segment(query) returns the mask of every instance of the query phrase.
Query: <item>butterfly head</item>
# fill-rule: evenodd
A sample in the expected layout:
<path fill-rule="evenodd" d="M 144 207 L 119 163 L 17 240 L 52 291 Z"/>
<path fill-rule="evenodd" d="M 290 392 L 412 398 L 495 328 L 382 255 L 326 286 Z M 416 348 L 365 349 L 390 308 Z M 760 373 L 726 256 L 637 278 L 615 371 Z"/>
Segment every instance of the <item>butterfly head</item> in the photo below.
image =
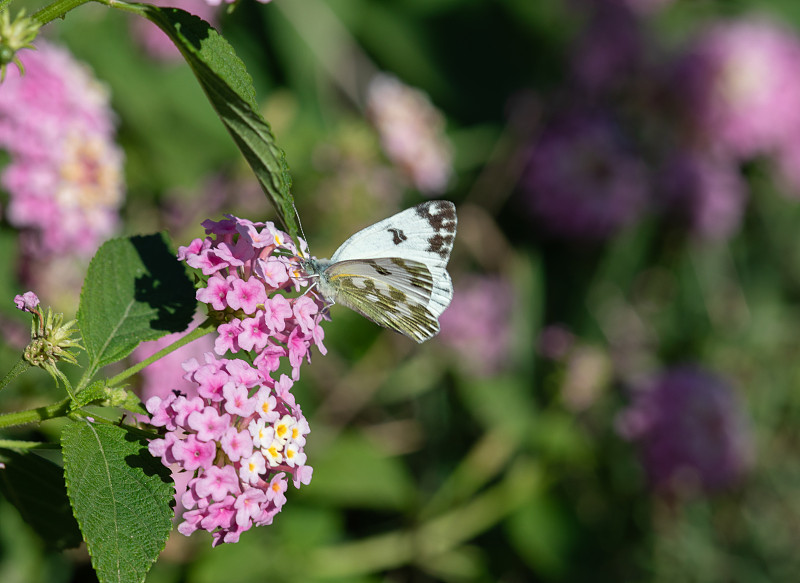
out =
<path fill-rule="evenodd" d="M 300 269 L 303 273 L 301 275 L 311 278 L 318 278 L 331 263 L 331 261 L 326 259 L 319 259 L 311 257 L 298 257 L 298 260 Z"/>

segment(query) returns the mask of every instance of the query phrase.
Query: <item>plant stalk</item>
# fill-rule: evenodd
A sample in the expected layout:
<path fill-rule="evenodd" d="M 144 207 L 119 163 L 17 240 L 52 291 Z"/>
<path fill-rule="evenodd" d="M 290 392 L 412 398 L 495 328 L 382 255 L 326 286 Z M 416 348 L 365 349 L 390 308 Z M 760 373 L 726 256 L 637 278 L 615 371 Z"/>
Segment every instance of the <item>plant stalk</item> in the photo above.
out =
<path fill-rule="evenodd" d="M 64 18 L 66 13 L 79 6 L 88 2 L 90 0 L 57 0 L 56 2 L 44 7 L 32 15 L 32 18 L 39 22 L 42 26 L 58 18 Z"/>
<path fill-rule="evenodd" d="M 18 426 L 47 420 L 65 416 L 70 411 L 71 399 L 68 398 L 51 405 L 28 410 L 0 415 L 0 429 L 8 427 Z"/>
<path fill-rule="evenodd" d="M 108 380 L 107 386 L 111 387 L 117 386 L 124 380 L 135 374 L 150 364 L 193 341 L 207 334 L 213 330 L 213 320 L 209 318 L 189 333 L 170 345 L 157 352 L 148 358 L 125 370 Z"/>

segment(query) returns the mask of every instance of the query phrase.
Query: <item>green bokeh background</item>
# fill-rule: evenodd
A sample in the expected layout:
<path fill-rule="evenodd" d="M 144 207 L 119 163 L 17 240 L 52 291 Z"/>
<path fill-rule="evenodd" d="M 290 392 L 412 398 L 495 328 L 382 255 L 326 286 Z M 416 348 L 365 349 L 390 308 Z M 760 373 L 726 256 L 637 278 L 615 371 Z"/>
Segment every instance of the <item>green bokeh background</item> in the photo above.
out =
<path fill-rule="evenodd" d="M 656 221 L 644 220 L 606 243 L 578 249 L 542 243 L 522 217 L 516 187 L 525 132 L 509 123 L 509 103 L 521 95 L 547 96 L 559 90 L 566 74 L 565 58 L 585 18 L 574 3 L 558 0 L 276 0 L 268 6 L 245 0 L 231 14 L 222 14 L 220 29 L 249 68 L 264 112 L 288 158 L 300 217 L 314 254 L 327 257 L 353 231 L 424 199 L 393 170 L 361 108 L 341 88 L 358 87 L 365 61 L 426 92 L 447 118 L 447 133 L 454 146 L 455 177 L 444 196 L 459 204 L 460 225 L 450 269 L 456 283 L 470 272 L 501 276 L 514 287 L 509 350 L 503 371 L 487 377 L 473 373 L 467 356 L 453 353 L 437 339 L 418 347 L 338 307 L 326 327 L 327 357 L 316 354 L 294 390 L 312 427 L 306 451 L 315 474 L 310 485 L 287 493 L 289 501 L 272 526 L 248 531 L 239 543 L 210 549 L 210 536 L 174 534 L 147 580 L 151 583 L 350 582 L 527 582 L 531 581 L 786 582 L 800 580 L 800 557 L 796 550 L 800 520 L 800 366 L 796 339 L 800 315 L 799 203 L 784 197 L 764 168 L 747 169 L 751 197 L 742 230 L 728 242 L 696 244 L 667 239 Z M 127 201 L 123 216 L 126 235 L 168 229 L 176 246 L 203 234 L 199 222 L 229 211 L 256 220 L 271 219 L 271 209 L 185 64 L 156 63 L 130 38 L 130 16 L 89 4 L 46 27 L 50 38 L 69 47 L 110 89 L 126 159 Z M 747 412 L 754 445 L 752 468 L 741 484 L 724 492 L 677 501 L 651 494 L 633 448 L 616 434 L 614 422 L 628 401 L 610 347 L 622 336 L 637 346 L 631 356 L 644 373 L 684 360 L 699 363 L 730 379 Z M 91 581 L 93 576 L 84 549 L 56 555 L 45 550 L 8 502 L 0 499 L 0 582 L 11 583 Z M 800 4 L 794 0 L 678 0 L 650 20 L 653 36 L 665 47 L 680 47 L 696 29 L 723 17 L 766 12 L 800 30 Z M 2 394 L 1 409 L 14 410 L 51 402 L 55 396 L 44 373 L 34 370 Z M 16 233 L 6 224 L 0 234 L 0 289 L 5 318 L 26 320 L 8 309 L 14 294 L 23 291 L 15 276 Z M 551 321 L 562 321 L 577 337 L 571 359 L 548 362 L 535 350 L 540 329 Z M 569 392 L 581 367 L 589 366 L 588 403 L 577 407 Z M 208 193 L 222 176 L 232 194 L 211 204 Z M 18 354 L 7 346 L 0 347 L 0 370 L 10 369 Z M 177 226 L 163 218 L 168 205 L 185 215 Z M 59 428 L 53 423 L 25 436 L 54 437 Z M 634 320 L 646 327 L 648 341 L 636 343 Z"/>

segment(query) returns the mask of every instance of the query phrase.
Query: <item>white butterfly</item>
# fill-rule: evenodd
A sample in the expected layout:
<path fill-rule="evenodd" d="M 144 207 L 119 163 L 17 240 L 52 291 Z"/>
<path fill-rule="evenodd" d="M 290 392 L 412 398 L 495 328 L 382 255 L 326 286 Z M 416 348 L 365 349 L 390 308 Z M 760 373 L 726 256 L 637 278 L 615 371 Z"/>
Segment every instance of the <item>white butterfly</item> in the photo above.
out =
<path fill-rule="evenodd" d="M 451 302 L 453 294 L 452 281 L 446 269 L 456 233 L 457 220 L 454 203 L 447 201 L 428 201 L 372 225 L 354 234 L 339 247 L 330 259 L 301 259 L 302 267 L 309 276 L 318 278 L 317 288 L 326 301 L 344 305 L 382 326 L 398 332 L 420 343 L 436 335 L 439 331 L 438 318 Z"/>

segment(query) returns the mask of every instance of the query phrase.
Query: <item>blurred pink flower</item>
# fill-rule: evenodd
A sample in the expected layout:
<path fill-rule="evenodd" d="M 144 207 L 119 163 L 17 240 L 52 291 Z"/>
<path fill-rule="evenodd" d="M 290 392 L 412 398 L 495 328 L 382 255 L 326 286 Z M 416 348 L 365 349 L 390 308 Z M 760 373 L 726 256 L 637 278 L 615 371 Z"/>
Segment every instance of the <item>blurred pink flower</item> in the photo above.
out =
<path fill-rule="evenodd" d="M 788 140 L 780 146 L 774 156 L 774 164 L 777 180 L 781 187 L 781 192 L 791 198 L 800 198 L 800 139 Z"/>
<path fill-rule="evenodd" d="M 0 179 L 10 196 L 7 217 L 11 224 L 27 231 L 31 235 L 23 239 L 25 255 L 41 258 L 69 253 L 88 257 L 117 229 L 118 212 L 125 196 L 122 171 L 123 153 L 114 141 L 115 121 L 107 90 L 96 81 L 85 66 L 75 61 L 67 51 L 42 41 L 37 44 L 38 50 L 22 52 L 20 56 L 26 71 L 23 77 L 12 67 L 0 91 L 0 147 L 8 151 L 11 158 Z"/>
<path fill-rule="evenodd" d="M 472 373 L 487 376 L 500 372 L 507 366 L 511 344 L 511 315 L 514 298 L 511 286 L 507 281 L 499 277 L 473 276 L 459 282 L 455 287 L 456 292 L 448 309 L 440 317 L 441 330 L 440 335 L 441 342 L 452 350 L 457 355 L 459 364 Z"/>
<path fill-rule="evenodd" d="M 665 165 L 657 182 L 662 198 L 662 204 L 665 211 L 684 223 L 688 231 L 702 239 L 713 240 L 720 240 L 728 238 L 738 230 L 747 200 L 747 187 L 737 163 L 729 158 L 704 154 L 693 154 L 687 150 L 673 156 Z"/>
<path fill-rule="evenodd" d="M 182 60 L 182 56 L 169 37 L 154 24 L 143 18 L 137 18 L 130 21 L 131 30 L 134 38 L 152 58 L 162 61 L 177 61 Z M 205 2 L 201 0 L 152 0 L 148 3 L 158 6 L 179 8 L 199 17 L 215 27 L 218 23 L 218 7 L 220 3 Z"/>
<path fill-rule="evenodd" d="M 224 4 L 233 4 L 238 0 L 203 0 L 210 6 L 220 6 Z M 271 0 L 256 0 L 259 2 L 265 4 L 271 2 Z"/>
<path fill-rule="evenodd" d="M 751 19 L 717 23 L 705 31 L 678 61 L 672 82 L 676 94 L 685 107 L 701 142 L 743 158 L 769 153 L 788 140 L 794 141 L 800 126 L 800 40 L 795 32 L 779 24 L 764 20 Z"/>
<path fill-rule="evenodd" d="M 587 112 L 580 112 L 557 119 L 546 128 L 531 147 L 525 172 L 520 187 L 526 203 L 537 223 L 551 235 L 565 238 L 588 239 L 605 239 L 637 220 L 649 201 L 649 185 L 647 167 L 632 151 L 632 147 L 623 137 L 618 126 L 605 116 Z"/>
<path fill-rule="evenodd" d="M 379 74 L 370 81 L 367 91 L 367 114 L 378 131 L 383 148 L 390 160 L 406 174 L 416 189 L 425 194 L 437 194 L 445 191 L 452 174 L 452 147 L 444 133 L 445 119 L 424 93 L 408 86 L 392 76 Z"/>
<path fill-rule="evenodd" d="M 750 464 L 752 444 L 742 409 L 731 386 L 719 376 L 696 366 L 681 366 L 666 371 L 652 378 L 638 389 L 631 406 L 618 417 L 617 426 L 621 435 L 639 445 L 641 459 L 653 487 L 658 491 L 682 495 L 689 494 L 698 489 L 713 491 L 732 486 L 742 477 Z"/>
<path fill-rule="evenodd" d="M 186 393 L 191 397 L 196 395 L 196 384 L 184 378 L 186 373 L 181 366 L 183 362 L 193 358 L 201 359 L 205 353 L 213 350 L 214 344 L 213 334 L 208 334 L 174 351 L 144 368 L 139 374 L 140 382 L 139 396 L 144 403 L 153 396 L 165 398 L 175 390 Z M 167 335 L 157 340 L 141 343 L 134 351 L 131 356 L 131 361 L 140 362 L 148 358 L 160 350 L 170 345 L 187 334 L 197 326 L 200 320 L 196 319 L 194 323 L 186 331 Z"/>

